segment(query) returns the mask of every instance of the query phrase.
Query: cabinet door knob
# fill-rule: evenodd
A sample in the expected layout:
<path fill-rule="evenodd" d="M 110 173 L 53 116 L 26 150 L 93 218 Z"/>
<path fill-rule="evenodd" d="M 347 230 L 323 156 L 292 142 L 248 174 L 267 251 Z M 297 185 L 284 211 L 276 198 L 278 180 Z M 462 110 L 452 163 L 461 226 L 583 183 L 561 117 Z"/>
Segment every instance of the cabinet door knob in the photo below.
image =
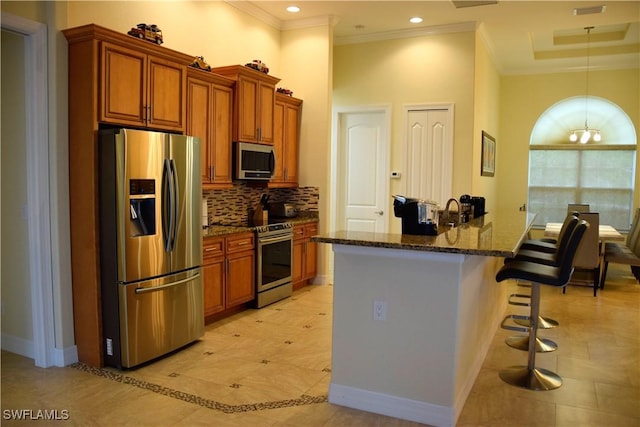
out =
<path fill-rule="evenodd" d="M 384 212 L 383 210 L 378 210 L 380 211 L 375 211 L 374 213 L 380 216 L 381 216 L 385 213 Z"/>

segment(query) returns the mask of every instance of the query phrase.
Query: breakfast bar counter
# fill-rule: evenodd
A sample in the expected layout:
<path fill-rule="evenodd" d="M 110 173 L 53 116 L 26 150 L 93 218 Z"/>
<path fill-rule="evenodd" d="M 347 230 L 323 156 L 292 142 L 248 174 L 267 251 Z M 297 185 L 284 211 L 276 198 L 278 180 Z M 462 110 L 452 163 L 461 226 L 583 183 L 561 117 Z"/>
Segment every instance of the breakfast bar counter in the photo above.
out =
<path fill-rule="evenodd" d="M 328 399 L 332 403 L 436 426 L 451 426 L 455 424 L 482 364 L 496 330 L 502 320 L 506 307 L 506 286 L 495 283 L 495 275 L 504 257 L 512 256 L 526 237 L 535 215 L 523 211 L 504 215 L 489 214 L 453 228 L 441 227 L 439 236 L 427 236 L 339 231 L 314 237 L 313 241 L 333 244 L 334 260 L 334 285 L 332 351 L 332 376 Z"/>

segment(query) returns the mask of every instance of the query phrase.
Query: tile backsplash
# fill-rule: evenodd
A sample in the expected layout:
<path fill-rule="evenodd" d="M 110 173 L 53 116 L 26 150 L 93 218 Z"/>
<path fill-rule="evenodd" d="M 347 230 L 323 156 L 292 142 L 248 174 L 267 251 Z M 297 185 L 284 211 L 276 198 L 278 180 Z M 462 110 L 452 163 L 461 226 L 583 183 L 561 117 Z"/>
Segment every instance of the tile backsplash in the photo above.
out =
<path fill-rule="evenodd" d="M 250 211 L 258 207 L 262 194 L 269 194 L 269 203 L 280 202 L 292 203 L 299 211 L 318 212 L 319 188 L 315 187 L 283 188 L 262 188 L 250 186 L 243 182 L 236 182 L 231 189 L 209 190 L 203 191 L 203 197 L 207 199 L 208 221 L 209 225 L 248 225 Z"/>

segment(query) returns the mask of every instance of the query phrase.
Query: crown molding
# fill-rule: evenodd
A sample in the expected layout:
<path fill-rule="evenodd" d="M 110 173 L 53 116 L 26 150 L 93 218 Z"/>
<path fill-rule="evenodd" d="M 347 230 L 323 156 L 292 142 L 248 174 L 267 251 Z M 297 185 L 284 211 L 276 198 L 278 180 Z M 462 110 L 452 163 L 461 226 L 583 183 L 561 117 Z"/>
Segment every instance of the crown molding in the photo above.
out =
<path fill-rule="evenodd" d="M 339 21 L 339 17 L 332 15 L 326 15 L 322 16 L 308 18 L 292 20 L 288 21 L 282 21 L 280 30 L 288 30 L 308 28 L 322 26 L 327 26 L 332 27 L 336 25 Z"/>
<path fill-rule="evenodd" d="M 282 30 L 282 23 L 280 20 L 256 6 L 251 2 L 240 0 L 223 0 L 228 4 L 233 7 L 244 12 L 253 17 L 278 30 Z"/>
<path fill-rule="evenodd" d="M 386 40 L 424 36 L 450 33 L 476 31 L 477 26 L 476 22 L 463 22 L 461 23 L 431 26 L 402 30 L 388 31 L 363 35 L 339 37 L 334 37 L 334 45 L 342 45 L 362 43 Z"/>

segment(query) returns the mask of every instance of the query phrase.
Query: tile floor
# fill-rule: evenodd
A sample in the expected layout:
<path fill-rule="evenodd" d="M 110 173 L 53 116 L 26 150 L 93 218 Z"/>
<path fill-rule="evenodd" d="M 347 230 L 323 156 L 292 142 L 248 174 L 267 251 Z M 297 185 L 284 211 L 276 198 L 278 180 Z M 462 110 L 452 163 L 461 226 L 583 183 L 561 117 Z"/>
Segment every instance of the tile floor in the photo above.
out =
<path fill-rule="evenodd" d="M 52 423 L 11 419 L 16 410 L 32 410 L 30 418 L 45 417 L 41 410 L 65 420 L 54 424 L 80 426 L 323 426 L 415 426 L 419 424 L 328 404 L 327 397 L 331 374 L 331 330 L 332 286 L 315 285 L 296 292 L 293 297 L 259 310 L 250 310 L 208 326 L 204 338 L 190 347 L 147 366 L 123 372 L 108 368 L 94 369 L 81 364 L 62 368 L 36 369 L 31 360 L 2 351 L 1 387 L 2 425 L 48 425 Z M 498 378 L 497 370 L 515 364 L 526 364 L 526 353 L 506 347 L 503 340 L 514 333 L 500 329 L 493 339 L 491 348 L 458 421 L 460 426 L 640 426 L 640 287 L 626 267 L 612 267 L 605 290 L 594 299 L 589 288 L 571 286 L 564 295 L 557 289 L 543 287 L 542 314 L 560 321 L 560 327 L 545 332 L 544 336 L 554 340 L 560 345 L 556 352 L 538 355 L 539 366 L 554 370 L 564 378 L 561 389 L 545 392 L 532 392 L 507 385 Z"/>

